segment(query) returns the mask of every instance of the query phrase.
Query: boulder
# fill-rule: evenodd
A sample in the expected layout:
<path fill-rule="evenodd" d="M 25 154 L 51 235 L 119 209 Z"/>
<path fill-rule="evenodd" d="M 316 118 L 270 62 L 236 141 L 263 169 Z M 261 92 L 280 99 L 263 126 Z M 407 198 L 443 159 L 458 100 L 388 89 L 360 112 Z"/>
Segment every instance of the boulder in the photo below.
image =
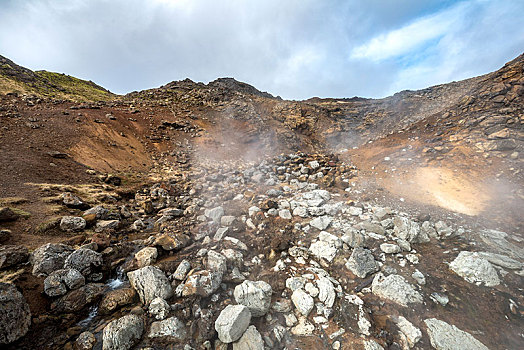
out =
<path fill-rule="evenodd" d="M 429 237 L 423 232 L 421 232 L 420 225 L 416 222 L 412 221 L 405 217 L 398 216 L 393 219 L 394 227 L 394 233 L 396 237 L 409 241 L 407 242 L 420 243 L 429 242 Z"/>
<path fill-rule="evenodd" d="M 86 331 L 81 333 L 78 337 L 75 342 L 75 349 L 80 350 L 92 350 L 96 343 L 96 339 L 93 333 L 89 332 L 90 331 Z"/>
<path fill-rule="evenodd" d="M 82 231 L 86 226 L 86 221 L 85 219 L 81 217 L 69 216 L 63 216 L 60 222 L 60 229 L 64 231 L 69 232 Z"/>
<path fill-rule="evenodd" d="M 422 332 L 411 323 L 407 319 L 402 316 L 397 316 L 399 317 L 394 320 L 401 333 L 401 338 L 406 344 L 408 348 L 413 348 L 418 341 L 422 338 Z"/>
<path fill-rule="evenodd" d="M 386 243 L 384 243 L 380 245 L 380 249 L 383 250 L 381 251 L 387 254 L 395 254 L 400 252 L 401 250 L 401 249 L 398 245 L 394 244 Z"/>
<path fill-rule="evenodd" d="M 102 314 L 109 314 L 116 310 L 117 308 L 134 303 L 138 299 L 135 289 L 131 288 L 123 288 L 119 289 L 113 290 L 105 294 L 102 299 L 99 306 L 99 312 Z"/>
<path fill-rule="evenodd" d="M 142 318 L 136 315 L 126 315 L 109 323 L 103 330 L 103 343 L 102 350 L 126 350 L 131 348 L 141 339 L 144 329 L 144 322 Z"/>
<path fill-rule="evenodd" d="M 372 285 L 372 292 L 379 297 L 390 300 L 403 306 L 408 306 L 408 304 L 418 303 L 422 303 L 423 301 L 422 295 L 409 283 L 402 276 L 393 274 L 386 277 L 381 273 L 378 273 L 373 280 Z"/>
<path fill-rule="evenodd" d="M 226 272 L 227 268 L 227 261 L 226 257 L 219 253 L 213 250 L 209 250 L 207 254 L 207 259 L 206 266 L 209 271 L 215 272 L 223 275 Z"/>
<path fill-rule="evenodd" d="M 298 311 L 303 315 L 307 317 L 312 310 L 314 306 L 314 301 L 312 297 L 303 290 L 302 289 L 298 289 L 293 292 L 291 299 Z"/>
<path fill-rule="evenodd" d="M 8 245 L 6 246 L 0 246 L 0 269 L 8 268 L 20 264 L 27 262 L 29 258 L 29 252 L 27 248 L 23 246 L 19 245 Z"/>
<path fill-rule="evenodd" d="M 181 296 L 198 295 L 206 297 L 214 293 L 219 287 L 222 280 L 222 274 L 218 272 L 214 272 L 206 270 L 202 270 L 191 275 L 187 278 L 184 284 L 181 285 L 176 289 L 181 288 Z"/>
<path fill-rule="evenodd" d="M 221 206 L 210 209 L 206 209 L 204 215 L 208 218 L 212 220 L 214 222 L 218 224 L 221 222 L 221 219 L 224 214 L 224 210 L 222 206 Z"/>
<path fill-rule="evenodd" d="M 4 207 L 0 208 L 0 222 L 14 221 L 18 219 L 19 219 L 20 215 L 18 214 L 10 208 L 8 207 Z"/>
<path fill-rule="evenodd" d="M 233 343 L 233 350 L 264 350 L 264 342 L 260 334 L 257 330 L 255 326 L 251 325 L 247 329 L 239 340 Z"/>
<path fill-rule="evenodd" d="M 31 313 L 28 305 L 22 295 L 13 284 L 5 283 L 0 283 L 0 344 L 8 344 L 13 342 L 26 334 L 31 323 Z"/>
<path fill-rule="evenodd" d="M 48 296 L 52 297 L 64 295 L 69 290 L 77 289 L 85 285 L 85 279 L 79 271 L 75 269 L 67 268 L 54 271 L 44 280 L 44 291 Z"/>
<path fill-rule="evenodd" d="M 332 221 L 332 217 L 325 215 L 323 216 L 321 216 L 317 217 L 309 222 L 310 226 L 316 228 L 321 231 L 326 229 L 328 228 Z"/>
<path fill-rule="evenodd" d="M 483 258 L 477 252 L 461 251 L 455 260 L 449 265 L 451 270 L 453 271 L 470 283 L 483 284 L 489 287 L 498 285 L 500 282 L 497 272 L 490 262 Z"/>
<path fill-rule="evenodd" d="M 171 317 L 161 321 L 152 322 L 148 336 L 148 337 L 152 338 L 165 337 L 171 337 L 179 339 L 183 339 L 187 337 L 187 331 L 184 323 L 175 317 Z"/>
<path fill-rule="evenodd" d="M 434 318 L 424 320 L 427 327 L 427 331 L 430 338 L 431 345 L 438 350 L 454 350 L 458 349 L 479 350 L 488 350 L 488 348 L 470 334 L 461 330 L 455 326 Z"/>
<path fill-rule="evenodd" d="M 131 285 L 137 292 L 143 304 L 149 304 L 154 298 L 159 297 L 166 299 L 170 298 L 173 293 L 172 288 L 165 274 L 159 268 L 152 266 L 147 266 L 140 269 L 127 273 Z"/>
<path fill-rule="evenodd" d="M 347 268 L 353 272 L 357 277 L 364 278 L 369 274 L 371 274 L 379 270 L 379 265 L 375 260 L 370 250 L 360 247 L 356 247 L 353 251 L 351 255 L 346 264 Z"/>
<path fill-rule="evenodd" d="M 137 263 L 137 267 L 140 268 L 153 264 L 158 256 L 158 252 L 156 248 L 152 247 L 146 247 L 137 252 L 134 257 Z"/>
<path fill-rule="evenodd" d="M 215 329 L 218 334 L 218 338 L 224 343 L 230 343 L 238 340 L 243 335 L 251 320 L 251 314 L 248 308 L 243 305 L 229 305 L 224 309 L 222 310 L 215 322 Z"/>
<path fill-rule="evenodd" d="M 164 319 L 168 316 L 171 309 L 169 304 L 163 299 L 159 297 L 153 299 L 149 305 L 148 310 L 150 314 L 151 315 L 155 317 L 155 319 L 159 320 L 163 320 Z"/>
<path fill-rule="evenodd" d="M 71 247 L 63 244 L 56 244 L 48 243 L 35 250 L 31 256 L 30 260 L 33 266 L 32 271 L 33 275 L 41 277 L 46 276 L 56 270 L 63 268 L 65 260 L 75 250 Z"/>
<path fill-rule="evenodd" d="M 155 239 L 154 245 L 160 246 L 163 249 L 169 251 L 182 249 L 184 247 L 189 243 L 189 237 L 182 233 L 176 232 L 174 233 L 167 233 L 158 235 Z"/>
<path fill-rule="evenodd" d="M 52 303 L 50 308 L 57 313 L 74 313 L 83 310 L 87 306 L 98 300 L 103 294 L 106 287 L 104 284 L 98 283 L 91 283 L 70 291 Z"/>
<path fill-rule="evenodd" d="M 109 210 L 100 205 L 89 209 L 85 211 L 82 215 L 84 217 L 94 215 L 95 220 L 100 220 L 107 219 L 109 215 Z"/>
<path fill-rule="evenodd" d="M 191 269 L 191 265 L 189 261 L 187 260 L 183 260 L 178 266 L 174 273 L 173 274 L 173 278 L 177 280 L 184 280 L 187 274 L 190 270 Z"/>
<path fill-rule="evenodd" d="M 102 232 L 108 230 L 113 230 L 117 228 L 120 223 L 120 221 L 118 220 L 101 220 L 96 223 L 95 232 Z"/>
<path fill-rule="evenodd" d="M 248 307 L 253 317 L 259 317 L 265 315 L 269 310 L 271 302 L 272 290 L 271 286 L 267 283 L 263 281 L 251 281 L 247 280 L 236 286 L 234 290 L 234 298 L 237 303 Z"/>
<path fill-rule="evenodd" d="M 87 276 L 94 272 L 98 268 L 102 265 L 103 261 L 102 254 L 98 253 L 93 250 L 84 248 L 80 248 L 68 256 L 64 263 L 64 268 L 77 269 L 82 275 Z"/>
<path fill-rule="evenodd" d="M 318 237 L 318 240 L 310 245 L 309 252 L 318 258 L 322 258 L 330 262 L 334 259 L 339 249 L 342 245 L 342 241 L 336 236 L 324 231 L 321 231 Z"/>

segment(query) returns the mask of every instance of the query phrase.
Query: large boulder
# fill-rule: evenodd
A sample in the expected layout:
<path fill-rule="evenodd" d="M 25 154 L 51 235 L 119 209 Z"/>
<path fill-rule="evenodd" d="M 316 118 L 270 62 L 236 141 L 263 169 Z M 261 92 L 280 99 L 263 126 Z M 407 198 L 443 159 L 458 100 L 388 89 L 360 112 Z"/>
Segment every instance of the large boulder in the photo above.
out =
<path fill-rule="evenodd" d="M 364 278 L 369 274 L 373 273 L 379 270 L 379 265 L 375 260 L 370 250 L 360 247 L 356 247 L 353 251 L 351 255 L 346 264 L 347 268 L 353 272 L 357 277 Z"/>
<path fill-rule="evenodd" d="M 141 339 L 144 329 L 144 322 L 142 318 L 136 315 L 127 315 L 111 322 L 103 329 L 103 350 L 126 350 L 131 348 Z"/>
<path fill-rule="evenodd" d="M 145 247 L 136 253 L 134 257 L 136 261 L 138 268 L 141 268 L 153 264 L 158 256 L 158 253 L 157 248 L 153 247 Z"/>
<path fill-rule="evenodd" d="M 63 268 L 65 260 L 75 250 L 71 247 L 63 244 L 55 244 L 49 243 L 40 247 L 34 251 L 30 259 L 33 266 L 32 274 L 36 276 L 43 277 L 48 275 L 54 271 Z"/>
<path fill-rule="evenodd" d="M 82 287 L 85 283 L 85 279 L 83 275 L 77 270 L 68 268 L 69 269 L 63 269 L 57 270 L 50 274 L 44 281 L 44 291 L 48 296 L 53 297 L 63 295 L 69 290 L 76 289 Z"/>
<path fill-rule="evenodd" d="M 87 276 L 94 272 L 98 268 L 102 265 L 103 261 L 102 254 L 101 254 L 90 249 L 80 248 L 67 257 L 64 263 L 64 268 L 69 268 L 78 270 L 82 275 Z"/>
<path fill-rule="evenodd" d="M 157 297 L 167 299 L 171 297 L 173 293 L 171 285 L 165 274 L 159 268 L 152 266 L 147 266 L 140 269 L 127 273 L 131 285 L 137 292 L 143 304 L 148 304 Z"/>
<path fill-rule="evenodd" d="M 430 338 L 431 345 L 438 350 L 454 350 L 458 349 L 479 350 L 488 350 L 488 348 L 470 334 L 461 330 L 455 326 L 434 318 L 424 320 L 427 327 L 427 331 Z"/>
<path fill-rule="evenodd" d="M 237 303 L 248 307 L 253 317 L 259 317 L 265 315 L 269 310 L 271 302 L 272 289 L 270 285 L 263 281 L 251 281 L 247 280 L 234 288 L 234 298 Z"/>
<path fill-rule="evenodd" d="M 240 339 L 249 325 L 251 318 L 251 314 L 248 308 L 243 305 L 228 305 L 225 309 L 224 308 L 215 322 L 215 329 L 218 334 L 218 338 L 224 343 L 230 343 Z"/>
<path fill-rule="evenodd" d="M 26 334 L 31 323 L 31 315 L 29 307 L 22 294 L 18 291 L 14 285 L 7 283 L 0 283 L 0 344 L 8 344 L 18 339 Z"/>
<path fill-rule="evenodd" d="M 197 295 L 201 296 L 206 297 L 214 293 L 219 287 L 222 280 L 222 273 L 209 271 L 207 270 L 203 270 L 190 275 L 186 280 L 185 283 L 176 288 L 180 288 L 182 296 Z"/>
<path fill-rule="evenodd" d="M 408 282 L 402 276 L 393 274 L 386 277 L 381 273 L 378 273 L 373 280 L 372 285 L 372 293 L 382 298 L 387 299 L 403 306 L 408 306 L 408 304 L 419 303 L 423 303 L 423 296 Z"/>
<path fill-rule="evenodd" d="M 498 285 L 500 282 L 497 272 L 490 262 L 483 258 L 477 252 L 461 251 L 455 260 L 449 265 L 451 270 L 453 271 L 470 283 L 483 284 L 489 287 Z"/>
<path fill-rule="evenodd" d="M 307 317 L 312 310 L 314 306 L 314 301 L 312 297 L 303 290 L 301 289 L 296 289 L 292 294 L 291 299 L 295 306 L 301 314 Z"/>
<path fill-rule="evenodd" d="M 184 323 L 175 317 L 171 317 L 161 321 L 152 322 L 148 336 L 148 337 L 152 338 L 165 337 L 170 337 L 178 339 L 184 339 L 187 335 L 187 331 Z"/>
<path fill-rule="evenodd" d="M 409 242 L 417 243 L 421 243 L 428 242 L 429 238 L 425 232 L 421 230 L 420 224 L 409 219 L 405 217 L 398 216 L 393 219 L 394 227 L 394 233 L 397 237 L 405 240 Z"/>
<path fill-rule="evenodd" d="M 0 269 L 11 267 L 19 264 L 24 263 L 29 259 L 29 252 L 27 248 L 23 246 L 11 245 L 6 246 L 0 246 Z"/>

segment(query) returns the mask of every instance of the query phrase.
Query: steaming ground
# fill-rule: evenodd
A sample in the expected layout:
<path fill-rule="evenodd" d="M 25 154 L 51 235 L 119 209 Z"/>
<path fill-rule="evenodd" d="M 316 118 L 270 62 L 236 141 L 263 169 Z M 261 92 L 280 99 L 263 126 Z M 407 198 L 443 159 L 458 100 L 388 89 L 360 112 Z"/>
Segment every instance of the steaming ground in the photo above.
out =
<path fill-rule="evenodd" d="M 102 102 L 76 102 L 14 92 L 0 95 L 0 294 L 5 301 L 0 306 L 0 343 L 8 349 L 127 349 L 131 348 L 240 349 L 508 349 L 523 348 L 523 312 L 524 236 L 521 217 L 524 206 L 524 177 L 522 171 L 523 133 L 524 59 L 522 55 L 496 72 L 464 81 L 416 91 L 405 91 L 383 100 L 354 99 L 315 99 L 287 102 L 232 79 L 220 79 L 206 85 L 186 80 Z M 11 62 L 9 71 L 28 79 L 32 74 Z"/>

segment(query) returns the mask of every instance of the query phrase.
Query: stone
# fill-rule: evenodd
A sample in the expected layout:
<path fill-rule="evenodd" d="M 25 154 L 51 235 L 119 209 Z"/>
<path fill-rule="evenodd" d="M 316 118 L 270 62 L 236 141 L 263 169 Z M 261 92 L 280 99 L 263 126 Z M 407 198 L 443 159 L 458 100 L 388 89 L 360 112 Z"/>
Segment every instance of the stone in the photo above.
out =
<path fill-rule="evenodd" d="M 492 264 L 508 269 L 513 270 L 522 269 L 524 268 L 524 264 L 514 259 L 504 255 L 488 252 L 478 252 L 478 256 L 488 261 Z"/>
<path fill-rule="evenodd" d="M 308 321 L 306 317 L 303 316 L 299 318 L 298 323 L 296 326 L 291 329 L 291 333 L 294 335 L 299 336 L 311 336 L 315 329 L 315 326 Z"/>
<path fill-rule="evenodd" d="M 186 280 L 184 284 L 180 285 L 181 291 L 181 296 L 199 295 L 205 297 L 209 296 L 215 292 L 219 288 L 222 281 L 223 274 L 222 273 L 205 270 L 202 270 L 190 275 Z"/>
<path fill-rule="evenodd" d="M 98 300 L 103 294 L 106 289 L 105 285 L 101 283 L 89 283 L 79 288 L 69 291 L 51 304 L 51 310 L 57 313 L 75 313 L 80 311 L 90 304 Z"/>
<path fill-rule="evenodd" d="M 317 284 L 319 291 L 318 299 L 326 306 L 330 308 L 334 306 L 333 305 L 335 301 L 336 293 L 335 294 L 335 289 L 332 283 L 328 278 L 324 277 L 321 277 L 317 280 Z"/>
<path fill-rule="evenodd" d="M 0 269 L 3 269 L 11 267 L 27 262 L 30 256 L 28 249 L 26 247 L 19 245 L 8 245 L 4 246 L 0 246 Z"/>
<path fill-rule="evenodd" d="M 154 316 L 156 320 L 162 320 L 166 318 L 169 314 L 170 310 L 171 309 L 169 304 L 163 299 L 159 297 L 153 299 L 149 305 L 148 310 L 150 314 L 150 315 Z"/>
<path fill-rule="evenodd" d="M 248 307 L 253 317 L 259 317 L 265 315 L 269 310 L 271 303 L 272 289 L 270 285 L 263 281 L 252 281 L 246 280 L 234 288 L 234 298 L 237 303 Z"/>
<path fill-rule="evenodd" d="M 187 331 L 184 323 L 175 317 L 171 317 L 161 321 L 152 322 L 148 336 L 148 337 L 152 338 L 165 337 L 172 337 L 178 339 L 185 339 L 187 336 Z"/>
<path fill-rule="evenodd" d="M 423 320 L 427 327 L 427 331 L 430 338 L 431 345 L 438 350 L 454 350 L 458 349 L 479 350 L 489 350 L 486 346 L 476 339 L 470 334 L 461 330 L 455 326 L 434 318 Z"/>
<path fill-rule="evenodd" d="M 67 268 L 54 271 L 44 280 L 44 291 L 48 296 L 52 297 L 64 295 L 69 290 L 77 289 L 85 285 L 85 279 L 83 275 L 76 269 Z"/>
<path fill-rule="evenodd" d="M 87 276 L 89 275 L 102 265 L 103 261 L 102 254 L 101 254 L 90 249 L 80 248 L 68 256 L 64 263 L 64 268 L 77 269 L 82 275 Z"/>
<path fill-rule="evenodd" d="M 384 350 L 384 348 L 378 343 L 374 340 L 365 340 L 364 343 L 364 350 Z"/>
<path fill-rule="evenodd" d="M 136 253 L 134 257 L 137 263 L 137 267 L 140 268 L 153 264 L 158 256 L 158 253 L 157 248 L 153 247 L 145 247 Z"/>
<path fill-rule="evenodd" d="M 231 343 L 240 339 L 248 327 L 251 320 L 251 314 L 248 308 L 243 305 L 229 305 L 224 309 L 223 309 L 215 322 L 215 329 L 218 334 L 218 338 L 224 343 Z"/>
<path fill-rule="evenodd" d="M 224 226 L 228 227 L 232 225 L 236 220 L 236 218 L 237 217 L 228 215 L 228 216 L 225 215 L 221 217 L 220 222 L 222 226 Z"/>
<path fill-rule="evenodd" d="M 295 291 L 295 290 L 303 288 L 306 282 L 305 278 L 301 277 L 290 277 L 286 279 L 286 287 L 290 289 L 292 290 L 290 291 Z"/>
<path fill-rule="evenodd" d="M 372 285 L 372 293 L 380 297 L 392 301 L 403 306 L 408 306 L 409 304 L 422 303 L 423 301 L 422 295 L 409 283 L 402 276 L 393 274 L 386 277 L 381 273 L 378 273 L 373 280 Z"/>
<path fill-rule="evenodd" d="M 137 292 L 143 304 L 148 304 L 157 297 L 167 299 L 171 297 L 173 293 L 171 285 L 165 274 L 159 268 L 152 266 L 147 266 L 140 269 L 127 273 L 131 285 Z"/>
<path fill-rule="evenodd" d="M 366 236 L 358 231 L 353 229 L 352 230 L 348 230 L 341 238 L 342 241 L 348 245 L 348 246 L 353 248 L 366 246 Z"/>
<path fill-rule="evenodd" d="M 375 260 L 370 250 L 360 247 L 356 247 L 353 251 L 351 255 L 346 264 L 347 268 L 353 272 L 357 277 L 364 278 L 369 274 L 373 273 L 379 270 L 379 265 Z"/>
<path fill-rule="evenodd" d="M 173 274 L 173 278 L 181 281 L 185 279 L 187 274 L 190 270 L 191 269 L 191 265 L 189 261 L 187 260 L 183 260 L 178 266 L 174 273 Z"/>
<path fill-rule="evenodd" d="M 75 342 L 75 349 L 80 350 L 92 350 L 96 343 L 96 339 L 93 333 L 89 332 L 90 331 L 86 331 L 81 333 L 78 337 Z"/>
<path fill-rule="evenodd" d="M 402 316 L 398 316 L 398 318 L 394 320 L 396 324 L 405 339 L 406 343 L 409 348 L 413 348 L 416 343 L 422 338 L 422 332 L 411 323 L 407 319 Z"/>
<path fill-rule="evenodd" d="M 26 334 L 31 324 L 31 313 L 28 304 L 23 296 L 13 284 L 0 282 L 0 344 L 7 344 L 12 343 Z"/>
<path fill-rule="evenodd" d="M 109 214 L 109 210 L 100 205 L 89 209 L 83 212 L 82 216 L 84 217 L 89 216 L 94 214 L 95 218 L 95 220 L 100 220 L 107 219 L 107 218 Z"/>
<path fill-rule="evenodd" d="M 138 298 L 135 289 L 131 288 L 122 288 L 120 289 L 112 290 L 106 293 L 103 297 L 99 305 L 99 310 L 100 314 L 109 314 L 121 307 L 127 305 L 134 303 Z"/>
<path fill-rule="evenodd" d="M 69 192 L 66 192 L 61 194 L 60 198 L 62 199 L 63 204 L 71 208 L 83 208 L 85 205 L 83 201 L 78 197 Z"/>
<path fill-rule="evenodd" d="M 82 231 L 86 226 L 86 221 L 85 219 L 81 217 L 69 216 L 63 216 L 60 222 L 60 229 L 64 231 L 69 232 Z"/>
<path fill-rule="evenodd" d="M 417 243 L 421 243 L 428 242 L 429 238 L 427 235 L 421 234 L 420 225 L 416 222 L 410 220 L 407 218 L 398 216 L 393 219 L 394 227 L 394 233 L 396 237 L 403 239 L 409 242 Z"/>
<path fill-rule="evenodd" d="M 95 232 L 102 232 L 108 230 L 113 230 L 117 228 L 119 226 L 120 222 L 119 220 L 101 220 L 96 223 Z"/>
<path fill-rule="evenodd" d="M 207 258 L 206 265 L 207 269 L 213 272 L 216 272 L 223 275 L 227 270 L 227 260 L 225 256 L 213 250 L 209 250 L 207 254 Z"/>
<path fill-rule="evenodd" d="M 212 220 L 214 222 L 219 224 L 223 215 L 224 215 L 224 210 L 222 206 L 219 206 L 212 209 L 206 209 L 204 214 L 207 218 Z"/>
<path fill-rule="evenodd" d="M 288 220 L 291 220 L 292 218 L 291 212 L 287 209 L 281 209 L 278 214 L 280 218 Z"/>
<path fill-rule="evenodd" d="M 56 244 L 48 243 L 35 250 L 31 256 L 30 260 L 33 267 L 32 271 L 33 275 L 40 277 L 44 277 L 56 270 L 63 268 L 65 260 L 75 250 L 71 247 L 63 244 Z"/>
<path fill-rule="evenodd" d="M 334 259 L 339 249 L 342 245 L 342 241 L 338 237 L 328 233 L 329 232 L 321 231 L 318 237 L 318 240 L 310 245 L 309 252 L 318 258 L 322 258 L 330 262 Z"/>
<path fill-rule="evenodd" d="M 228 227 L 222 227 L 218 228 L 213 238 L 215 241 L 219 241 L 228 233 L 229 229 Z"/>
<path fill-rule="evenodd" d="M 322 231 L 328 228 L 332 221 L 332 219 L 330 216 L 324 215 L 325 216 L 321 216 L 317 217 L 309 222 L 309 225 L 321 231 Z"/>
<path fill-rule="evenodd" d="M 178 250 L 186 246 L 189 242 L 189 237 L 183 233 L 175 232 L 173 233 L 167 233 L 158 235 L 155 239 L 154 245 L 160 246 L 167 251 L 171 251 Z"/>
<path fill-rule="evenodd" d="M 307 283 L 306 283 L 304 288 L 306 292 L 312 296 L 314 298 L 318 296 L 320 291 L 319 290 L 313 283 L 309 282 Z"/>
<path fill-rule="evenodd" d="M 494 267 L 485 259 L 480 257 L 478 253 L 466 251 L 461 251 L 455 260 L 449 265 L 451 270 L 453 271 L 470 283 L 483 284 L 489 287 L 498 285 L 500 282 L 498 275 Z"/>
<path fill-rule="evenodd" d="M 258 331 L 255 326 L 251 325 L 246 330 L 242 336 L 239 340 L 233 343 L 233 350 L 264 350 L 264 342 L 261 335 Z"/>
<path fill-rule="evenodd" d="M 10 239 L 11 235 L 11 231 L 6 229 L 0 229 L 0 244 L 2 244 L 6 242 Z"/>
<path fill-rule="evenodd" d="M 384 243 L 380 245 L 380 248 L 384 253 L 389 254 L 395 254 L 400 252 L 401 250 L 401 249 L 398 245 L 394 244 Z"/>
<path fill-rule="evenodd" d="M 419 285 L 424 285 L 426 284 L 426 280 L 424 274 L 423 274 L 418 270 L 417 270 L 413 272 L 411 276 L 416 280 Z"/>
<path fill-rule="evenodd" d="M 103 341 L 102 350 L 126 350 L 132 348 L 141 338 L 144 331 L 144 322 L 142 318 L 136 315 L 130 314 L 132 315 L 126 315 L 109 323 L 103 330 Z"/>
<path fill-rule="evenodd" d="M 314 301 L 312 297 L 303 290 L 302 289 L 298 289 L 293 292 L 291 299 L 293 303 L 299 312 L 303 315 L 307 317 L 312 310 L 314 306 Z"/>

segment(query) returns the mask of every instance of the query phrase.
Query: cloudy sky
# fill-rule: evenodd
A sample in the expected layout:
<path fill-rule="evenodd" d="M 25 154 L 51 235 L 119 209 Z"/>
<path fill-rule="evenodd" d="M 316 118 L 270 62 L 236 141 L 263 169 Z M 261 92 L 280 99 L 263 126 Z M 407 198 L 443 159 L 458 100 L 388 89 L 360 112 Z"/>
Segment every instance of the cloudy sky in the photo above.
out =
<path fill-rule="evenodd" d="M 206 83 L 219 77 L 231 77 L 287 99 L 305 99 L 313 96 L 330 97 L 383 97 L 404 89 L 416 89 L 491 72 L 524 52 L 524 0 L 482 0 L 460 1 L 430 0 L 324 0 L 244 0 L 0 0 L 0 54 L 26 67 L 60 72 L 95 81 L 117 94 L 160 86 L 170 81 L 187 78 Z"/>

